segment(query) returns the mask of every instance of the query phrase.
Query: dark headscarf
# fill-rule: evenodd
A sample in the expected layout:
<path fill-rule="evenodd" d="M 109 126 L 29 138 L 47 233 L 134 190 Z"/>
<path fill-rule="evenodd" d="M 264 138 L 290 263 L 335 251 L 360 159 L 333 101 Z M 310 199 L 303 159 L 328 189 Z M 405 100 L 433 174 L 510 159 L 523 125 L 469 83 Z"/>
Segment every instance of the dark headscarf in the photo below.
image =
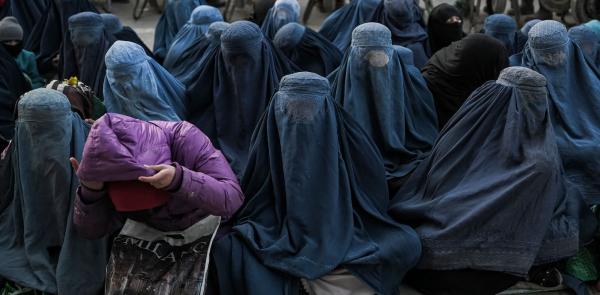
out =
<path fill-rule="evenodd" d="M 564 25 L 558 22 L 547 20 L 537 24 L 530 30 L 528 44 L 524 50 L 523 64 L 544 75 L 547 79 L 548 99 L 550 107 L 550 113 L 564 167 L 568 178 L 577 185 L 589 204 L 600 204 L 600 111 L 600 74 L 597 69 L 585 56 L 580 48 L 568 38 L 567 31 Z"/>
<path fill-rule="evenodd" d="M 170 47 L 180 29 L 189 19 L 193 9 L 200 5 L 204 4 L 204 0 L 173 0 L 167 2 L 165 9 L 156 26 L 154 40 L 154 55 L 161 61 L 165 58 Z"/>
<path fill-rule="evenodd" d="M 188 121 L 194 124 L 210 137 L 211 141 L 225 154 L 236 174 L 240 175 L 246 164 L 250 138 L 255 126 L 266 107 L 270 98 L 277 89 L 280 78 L 287 74 L 295 71 L 295 66 L 291 65 L 289 60 L 271 45 L 257 25 L 247 21 L 239 21 L 232 24 L 221 36 L 221 45 L 220 50 L 213 51 L 201 68 L 199 75 L 188 89 L 188 96 L 190 100 Z"/>
<path fill-rule="evenodd" d="M 58 91 L 41 88 L 28 93 L 18 102 L 18 117 L 15 130 L 15 136 L 7 154 L 13 167 L 7 171 L 12 175 L 2 175 L 2 181 L 12 179 L 10 199 L 5 201 L 5 208 L 0 213 L 0 277 L 13 281 L 18 284 L 36 290 L 54 294 L 73 294 L 94 295 L 102 292 L 104 285 L 104 277 L 108 251 L 106 239 L 88 240 L 78 235 L 73 226 L 74 200 L 79 182 L 68 160 L 72 156 L 80 159 L 89 128 L 80 117 L 71 112 L 71 107 L 66 97 Z"/>
<path fill-rule="evenodd" d="M 382 160 L 374 144 L 358 124 L 332 100 L 328 80 L 313 73 L 303 72 L 283 77 L 278 91 L 273 97 L 253 136 L 248 166 L 241 183 L 246 197 L 245 203 L 236 216 L 232 234 L 226 236 L 215 245 L 214 253 L 221 294 L 292 294 L 291 287 L 301 278 L 312 280 L 319 278 L 338 268 L 345 268 L 370 286 L 378 294 L 396 294 L 404 275 L 418 260 L 420 252 L 419 241 L 411 228 L 392 222 L 386 213 L 388 199 Z"/>
<path fill-rule="evenodd" d="M 333 96 L 372 138 L 383 156 L 387 179 L 398 179 L 406 176 L 427 156 L 438 134 L 434 100 L 423 80 L 411 76 L 408 69 L 392 45 L 390 30 L 378 23 L 367 23 L 354 28 L 352 44 L 345 56 L 332 88 Z"/>
<path fill-rule="evenodd" d="M 195 8 L 191 14 L 189 22 L 183 26 L 176 36 L 163 62 L 163 66 L 176 77 L 184 75 L 195 67 L 197 62 L 209 43 L 205 34 L 206 34 L 211 23 L 218 21 L 222 21 L 223 18 L 218 8 L 206 5 L 202 5 Z"/>
<path fill-rule="evenodd" d="M 297 23 L 289 23 L 281 28 L 275 36 L 273 43 L 279 49 L 293 62 L 304 71 L 313 72 L 323 76 L 327 76 L 339 66 L 342 58 L 342 54 L 337 47 L 328 40 L 318 33 Z"/>
<path fill-rule="evenodd" d="M 23 41 L 28 40 L 34 27 L 43 16 L 51 0 L 7 0 L 4 8 L 2 9 L 7 9 L 7 16 L 13 16 L 17 19 L 23 30 Z"/>
<path fill-rule="evenodd" d="M 270 39 L 273 40 L 278 30 L 286 24 L 300 21 L 300 5 L 297 0 L 277 0 L 274 4 L 272 8 L 269 9 L 268 13 L 261 26 L 261 29 L 265 35 Z"/>
<path fill-rule="evenodd" d="M 507 67 L 508 61 L 507 50 L 501 42 L 491 37 L 481 34 L 472 34 L 459 41 L 453 43 L 449 46 L 438 51 L 429 61 L 422 71 L 428 86 L 434 96 L 440 129 L 445 125 L 472 92 L 487 81 L 496 79 L 503 68 Z"/>
<path fill-rule="evenodd" d="M 373 14 L 382 0 L 352 0 L 350 3 L 345 5 L 328 16 L 321 25 L 319 33 L 324 36 L 343 52 L 350 46 L 352 31 L 355 27 L 371 20 Z"/>
<path fill-rule="evenodd" d="M 390 29 L 392 36 L 392 41 L 394 45 L 400 45 L 408 48 L 412 50 L 414 55 L 415 65 L 418 68 L 422 68 L 428 60 L 430 55 L 428 45 L 428 38 L 422 18 L 422 14 L 417 2 L 414 0 L 382 0 L 372 16 L 371 21 L 381 23 Z"/>
<path fill-rule="evenodd" d="M 108 33 L 113 35 L 116 40 L 132 42 L 137 44 L 143 47 L 147 55 L 154 58 L 154 56 L 152 52 L 146 45 L 132 28 L 127 26 L 123 26 L 121 22 L 118 17 L 112 14 L 104 13 L 100 14 L 103 20 L 105 28 Z"/>
<path fill-rule="evenodd" d="M 427 27 L 430 49 L 432 54 L 456 41 L 461 39 L 466 35 L 463 31 L 463 19 L 461 11 L 454 6 L 446 3 L 442 3 L 434 8 L 431 12 L 428 19 Z M 459 17 L 462 22 L 449 23 L 447 21 L 453 17 Z"/>
<path fill-rule="evenodd" d="M 220 50 L 221 40 L 221 34 L 230 27 L 229 23 L 217 21 L 210 25 L 204 39 L 203 43 L 198 43 L 197 48 L 194 52 L 189 52 L 191 53 L 188 58 L 193 61 L 193 66 L 186 72 L 179 75 L 175 75 L 176 78 L 183 83 L 186 87 L 190 87 L 198 78 L 205 64 L 211 59 L 214 52 Z"/>
<path fill-rule="evenodd" d="M 107 70 L 103 88 L 104 94 L 104 101 L 108 112 L 121 114 L 142 120 L 179 121 L 184 120 L 186 116 L 185 111 L 186 97 L 184 85 L 173 77 L 170 73 L 154 60 L 147 56 L 141 47 L 135 43 L 123 41 L 116 41 L 106 54 L 105 61 Z"/>
<path fill-rule="evenodd" d="M 4 140 L 8 140 L 12 138 L 14 133 L 14 111 L 19 97 L 31 89 L 31 85 L 21 73 L 21 71 L 14 58 L 0 45 L 0 135 Z"/>
<path fill-rule="evenodd" d="M 67 34 L 69 38 L 64 45 L 65 49 L 63 78 L 68 78 L 72 76 L 77 76 L 79 80 L 93 89 L 95 94 L 102 99 L 103 95 L 103 86 L 106 69 L 104 61 L 104 56 L 112 44 L 115 40 L 113 36 L 106 32 L 103 23 L 102 18 L 99 14 L 91 12 L 81 12 L 69 18 L 69 30 Z"/>
<path fill-rule="evenodd" d="M 469 269 L 504 272 L 524 277 L 534 264 L 554 262 L 574 255 L 579 249 L 579 210 L 585 207 L 578 191 L 570 188 L 562 172 L 561 162 L 549 116 L 544 77 L 534 71 L 520 67 L 512 67 L 502 71 L 497 81 L 489 81 L 474 92 L 442 131 L 430 155 L 415 171 L 393 199 L 389 212 L 396 220 L 409 224 L 416 229 L 422 241 L 424 250 L 418 268 L 438 270 Z"/>
<path fill-rule="evenodd" d="M 517 24 L 515 20 L 511 17 L 507 15 L 501 14 L 494 14 L 486 17 L 484 24 L 484 33 L 487 35 L 495 38 L 503 43 L 507 50 L 509 55 L 513 54 L 518 53 L 517 48 Z"/>

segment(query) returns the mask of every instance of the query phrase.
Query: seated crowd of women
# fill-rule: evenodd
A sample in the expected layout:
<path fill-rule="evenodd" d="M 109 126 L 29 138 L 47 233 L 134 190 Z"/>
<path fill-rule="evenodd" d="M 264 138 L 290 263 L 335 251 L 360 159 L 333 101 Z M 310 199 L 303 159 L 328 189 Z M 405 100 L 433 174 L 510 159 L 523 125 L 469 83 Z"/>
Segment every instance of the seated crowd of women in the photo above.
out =
<path fill-rule="evenodd" d="M 437 6 L 424 23 L 422 12 L 414 0 L 355 0 L 330 14 L 318 32 L 299 24 L 300 6 L 297 0 L 277 0 L 260 25 L 246 20 L 226 23 L 219 10 L 198 0 L 171 0 L 157 26 L 153 51 L 114 15 L 100 13 L 86 0 L 32 0 L 0 2 L 0 193 L 0 294 L 368 294 L 397 294 L 407 286 L 423 294 L 497 294 L 523 280 L 544 287 L 568 286 L 585 295 L 585 284 L 599 281 L 596 202 L 600 202 L 600 25 L 595 21 L 569 29 L 554 20 L 532 20 L 519 29 L 513 18 L 502 14 L 487 16 L 482 33 L 464 34 L 460 11 L 447 3 Z"/>

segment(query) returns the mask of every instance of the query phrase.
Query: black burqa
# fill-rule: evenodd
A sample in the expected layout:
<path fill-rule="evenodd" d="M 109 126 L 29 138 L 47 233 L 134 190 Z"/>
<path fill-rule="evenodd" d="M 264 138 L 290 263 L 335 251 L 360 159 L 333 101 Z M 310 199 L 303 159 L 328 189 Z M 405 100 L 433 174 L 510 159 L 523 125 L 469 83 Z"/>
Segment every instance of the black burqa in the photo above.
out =
<path fill-rule="evenodd" d="M 508 66 L 508 52 L 502 43 L 492 37 L 477 33 L 473 34 L 438 51 L 423 68 L 422 72 L 428 86 L 434 97 L 440 130 L 460 107 L 472 92 L 487 81 L 496 79 L 502 69 Z"/>
<path fill-rule="evenodd" d="M 462 39 L 465 35 L 463 28 L 463 19 L 461 11 L 454 6 L 446 3 L 442 3 L 434 8 L 431 12 L 428 19 L 427 28 L 431 53 L 433 54 L 439 50 L 449 45 L 453 42 Z M 454 17 L 460 19 L 460 22 L 453 22 L 450 20 Z"/>
<path fill-rule="evenodd" d="M 275 92 L 278 87 L 280 78 L 285 75 L 296 71 L 296 67 L 265 38 L 261 30 L 256 24 L 246 21 L 239 21 L 234 23 L 222 33 L 220 49 L 210 52 L 211 56 L 207 56 L 198 76 L 188 89 L 189 104 L 188 109 L 189 116 L 188 120 L 200 128 L 225 155 L 238 177 L 242 173 L 246 164 L 251 135 L 261 115 L 265 110 L 270 98 Z"/>
<path fill-rule="evenodd" d="M 0 45 L 0 135 L 3 139 L 7 140 L 12 138 L 14 133 L 14 111 L 19 97 L 31 89 L 31 85 L 21 73 L 21 71 L 14 58 Z"/>

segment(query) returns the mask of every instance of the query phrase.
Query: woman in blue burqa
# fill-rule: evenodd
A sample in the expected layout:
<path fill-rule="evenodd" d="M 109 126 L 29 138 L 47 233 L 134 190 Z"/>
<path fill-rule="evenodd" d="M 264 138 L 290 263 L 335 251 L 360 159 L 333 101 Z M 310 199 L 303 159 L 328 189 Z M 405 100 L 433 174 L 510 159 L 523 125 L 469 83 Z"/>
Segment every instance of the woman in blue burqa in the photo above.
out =
<path fill-rule="evenodd" d="M 76 114 L 72 112 L 68 99 L 60 92 L 48 89 L 37 89 L 24 95 L 18 104 L 18 111 L 14 138 L 7 150 L 2 155 L 2 173 L 0 205 L 0 276 L 19 286 L 54 294 L 84 294 L 95 295 L 103 290 L 108 248 L 106 239 L 91 241 L 80 236 L 73 227 L 74 199 L 78 180 L 68 161 L 68 157 L 81 157 L 89 126 Z"/>
<path fill-rule="evenodd" d="M 219 51 L 221 43 L 221 34 L 229 28 L 230 24 L 222 21 L 218 21 L 211 24 L 208 28 L 203 42 L 199 43 L 193 54 L 188 57 L 193 60 L 193 66 L 188 70 L 180 75 L 174 75 L 180 81 L 188 88 L 198 79 L 199 75 L 202 75 L 202 70 L 205 64 L 210 61 L 215 51 Z"/>
<path fill-rule="evenodd" d="M 273 97 L 253 136 L 248 166 L 242 180 L 242 188 L 246 196 L 246 202 L 234 217 L 232 232 L 217 242 L 214 249 L 214 265 L 219 294 L 299 294 L 301 289 L 310 294 L 396 294 L 404 275 L 417 261 L 420 254 L 420 244 L 412 228 L 393 222 L 386 213 L 389 201 L 382 159 L 375 145 L 359 125 L 332 100 L 328 80 L 314 73 L 301 72 L 283 77 L 278 91 Z"/>
<path fill-rule="evenodd" d="M 323 22 L 319 32 L 324 36 L 331 41 L 343 52 L 350 46 L 352 30 L 356 27 L 366 22 L 378 22 L 388 27 L 392 32 L 392 41 L 394 45 L 399 45 L 412 49 L 414 56 L 415 64 L 419 69 L 426 63 L 430 55 L 427 33 L 424 24 L 421 11 L 417 3 L 413 0 L 401 0 L 397 1 L 387 0 L 354 0 L 334 12 Z"/>
<path fill-rule="evenodd" d="M 596 34 L 593 30 L 583 25 L 580 25 L 569 28 L 568 35 L 571 40 L 578 45 L 584 54 L 589 60 L 593 64 L 598 68 L 600 65 L 600 59 L 598 56 L 599 44 L 600 40 Z"/>
<path fill-rule="evenodd" d="M 420 236 L 423 247 L 423 254 L 416 270 L 409 277 L 408 281 L 426 294 L 489 294 L 497 294 L 527 276 L 533 266 L 556 262 L 575 255 L 580 247 L 591 240 L 595 231 L 596 221 L 584 202 L 580 193 L 564 176 L 547 101 L 546 80 L 542 75 L 524 67 L 511 67 L 502 71 L 498 80 L 488 82 L 476 90 L 443 129 L 429 157 L 420 164 L 395 196 L 388 213 L 398 221 L 412 226 Z M 436 284 L 431 284 L 431 278 L 436 278 Z"/>
<path fill-rule="evenodd" d="M 162 62 L 166 56 L 171 45 L 180 29 L 187 23 L 193 10 L 193 9 L 200 5 L 204 4 L 204 0 L 172 0 L 167 2 L 165 9 L 158 22 L 155 29 L 153 52 L 159 62 Z"/>
<path fill-rule="evenodd" d="M 554 21 L 542 21 L 534 26 L 529 33 L 529 39 L 523 54 L 523 65 L 532 69 L 545 76 L 547 80 L 548 100 L 551 119 L 554 129 L 559 150 L 567 176 L 574 183 L 583 194 L 589 205 L 598 204 L 600 200 L 600 111 L 600 77 L 600 73 L 590 60 L 586 58 L 581 48 L 569 39 L 566 27 L 561 23 Z"/>
<path fill-rule="evenodd" d="M 483 30 L 485 34 L 494 38 L 502 42 L 507 50 L 509 56 L 515 54 L 519 52 L 518 47 L 517 40 L 518 36 L 517 31 L 517 24 L 515 20 L 511 17 L 507 15 L 501 14 L 494 14 L 486 17 Z"/>
<path fill-rule="evenodd" d="M 438 134 L 437 116 L 433 98 L 424 80 L 416 78 L 409 73 L 408 68 L 392 45 L 392 36 L 389 29 L 379 23 L 365 23 L 354 29 L 351 47 L 347 52 L 333 82 L 332 89 L 333 96 L 372 138 L 383 156 L 389 187 L 392 195 L 406 178 L 429 153 Z"/>
<path fill-rule="evenodd" d="M 103 95 L 102 89 L 106 72 L 106 67 L 104 61 L 104 57 L 109 48 L 115 41 L 114 36 L 105 30 L 102 18 L 99 14 L 91 12 L 81 12 L 69 18 L 69 29 L 67 33 L 67 37 L 64 44 L 64 56 L 60 56 L 64 61 L 62 74 L 64 79 L 74 76 L 87 85 L 92 88 L 96 96 L 102 99 Z"/>
<path fill-rule="evenodd" d="M 240 176 L 246 164 L 251 135 L 261 115 L 265 110 L 270 98 L 275 92 L 279 84 L 279 80 L 285 75 L 296 71 L 296 67 L 286 57 L 273 47 L 256 24 L 246 21 L 239 21 L 231 24 L 229 28 L 221 34 L 221 45 L 219 49 L 211 52 L 199 70 L 200 74 L 188 89 L 189 104 L 187 109 L 189 113 L 188 120 L 200 128 L 225 155 L 230 163 L 235 173 Z"/>
<path fill-rule="evenodd" d="M 277 0 L 274 4 L 272 8 L 269 9 L 265 18 L 261 25 L 261 29 L 265 35 L 271 40 L 273 40 L 278 30 L 285 25 L 289 23 L 295 22 L 299 22 L 300 18 L 300 5 L 297 0 Z"/>
<path fill-rule="evenodd" d="M 285 54 L 290 60 L 304 71 L 313 72 L 323 76 L 327 76 L 337 68 L 340 64 L 343 56 L 340 50 L 328 40 L 318 33 L 309 28 L 294 22 L 283 26 L 275 35 L 273 44 Z"/>
<path fill-rule="evenodd" d="M 195 67 L 209 43 L 207 39 L 206 34 L 211 23 L 224 20 L 218 8 L 206 5 L 202 5 L 195 8 L 192 13 L 188 22 L 181 29 L 176 36 L 169 50 L 163 63 L 163 66 L 176 77 L 184 75 Z"/>
<path fill-rule="evenodd" d="M 117 41 L 105 55 L 107 71 L 104 83 L 104 102 L 106 106 L 107 112 L 121 114 L 143 120 L 182 121 L 186 118 L 185 108 L 186 100 L 185 87 L 167 71 L 153 59 L 146 55 L 142 47 L 134 43 L 125 41 Z"/>

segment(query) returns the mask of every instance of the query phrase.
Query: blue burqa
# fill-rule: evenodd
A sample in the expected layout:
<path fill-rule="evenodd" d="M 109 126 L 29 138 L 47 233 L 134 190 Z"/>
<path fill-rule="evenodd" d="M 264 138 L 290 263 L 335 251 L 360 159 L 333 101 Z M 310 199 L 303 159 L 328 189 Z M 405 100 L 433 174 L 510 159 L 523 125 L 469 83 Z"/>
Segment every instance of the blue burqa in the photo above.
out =
<path fill-rule="evenodd" d="M 97 97 L 102 98 L 103 93 L 102 91 L 106 70 L 104 59 L 106 53 L 115 40 L 113 35 L 108 33 L 105 29 L 102 18 L 99 14 L 91 12 L 81 12 L 69 18 L 69 29 L 67 33 L 68 38 L 63 45 L 64 49 L 64 65 L 62 74 L 62 78 L 66 79 L 72 76 L 77 76 L 81 81 L 92 89 Z"/>
<path fill-rule="evenodd" d="M 163 63 L 163 66 L 176 77 L 183 76 L 196 67 L 196 63 L 198 62 L 209 43 L 206 36 L 207 31 L 210 24 L 217 21 L 222 21 L 223 18 L 218 8 L 206 5 L 201 5 L 194 9 L 188 23 L 183 26 L 175 38 L 169 50 Z"/>
<path fill-rule="evenodd" d="M 353 0 L 349 3 L 331 13 L 323 22 L 319 30 L 319 33 L 324 36 L 334 44 L 340 51 L 345 52 L 350 45 L 352 37 L 352 30 L 359 25 L 370 21 L 375 11 L 382 0 Z"/>
<path fill-rule="evenodd" d="M 285 25 L 289 23 L 296 22 L 300 22 L 300 5 L 297 0 L 277 0 L 274 4 L 272 8 L 269 9 L 265 18 L 261 26 L 261 29 L 265 35 L 271 40 L 273 40 L 278 30 Z"/>
<path fill-rule="evenodd" d="M 597 67 L 600 65 L 600 60 L 598 56 L 599 45 L 598 44 L 600 40 L 596 34 L 593 30 L 583 25 L 578 25 L 580 26 L 571 27 L 568 32 L 568 35 L 571 40 L 578 45 L 584 54 L 589 60 L 593 64 Z"/>
<path fill-rule="evenodd" d="M 525 277 L 534 264 L 554 262 L 574 255 L 579 250 L 579 210 L 586 210 L 579 192 L 569 186 L 562 172 L 561 162 L 549 114 L 544 76 L 524 67 L 512 67 L 502 71 L 497 81 L 490 81 L 476 90 L 443 129 L 429 157 L 420 164 L 393 199 L 389 212 L 392 217 L 415 228 L 423 244 L 423 254 L 417 268 L 439 270 L 469 269 L 504 272 Z"/>
<path fill-rule="evenodd" d="M 414 0 L 382 0 L 374 13 L 370 21 L 381 23 L 390 29 L 392 36 L 392 44 L 399 45 L 409 48 L 413 51 L 415 64 L 416 68 L 422 68 L 426 63 L 430 55 L 427 32 L 424 24 L 422 14 L 417 2 Z"/>
<path fill-rule="evenodd" d="M 230 24 L 225 22 L 218 21 L 211 24 L 208 28 L 204 41 L 207 44 L 198 44 L 198 47 L 194 53 L 189 57 L 193 62 L 193 66 L 187 71 L 179 75 L 174 76 L 187 87 L 186 88 L 192 85 L 201 73 L 204 66 L 211 58 L 215 51 L 220 50 L 221 40 L 220 38 L 222 33 L 229 28 Z"/>
<path fill-rule="evenodd" d="M 528 34 L 533 26 L 541 21 L 540 19 L 534 19 L 525 23 L 521 29 L 517 31 L 516 41 L 516 49 L 514 54 L 509 57 L 509 66 L 521 66 L 523 53 L 522 53 L 528 38 Z"/>
<path fill-rule="evenodd" d="M 194 8 L 205 3 L 203 0 L 168 0 L 164 10 L 155 29 L 153 52 L 157 59 L 161 61 L 165 58 L 170 47 L 180 29 L 187 23 Z"/>
<path fill-rule="evenodd" d="M 600 200 L 600 111 L 600 74 L 597 69 L 585 56 L 581 49 L 569 39 L 565 26 L 555 21 L 542 21 L 534 26 L 529 33 L 529 39 L 528 44 L 524 50 L 523 65 L 529 67 L 545 76 L 547 80 L 548 96 L 551 117 L 559 149 L 568 178 L 577 185 L 589 204 L 598 204 Z"/>
<path fill-rule="evenodd" d="M 239 21 L 231 24 L 229 28 L 221 34 L 221 49 L 211 52 L 201 69 L 199 75 L 188 89 L 188 95 L 190 102 L 188 106 L 189 115 L 188 120 L 200 128 L 225 155 L 237 176 L 241 175 L 246 165 L 251 135 L 270 98 L 278 88 L 279 80 L 285 75 L 296 71 L 296 67 L 267 40 L 257 25 L 247 21 Z"/>
<path fill-rule="evenodd" d="M 517 46 L 517 24 L 515 20 L 511 17 L 507 15 L 503 14 L 494 14 L 486 17 L 483 30 L 486 35 L 496 38 L 504 44 L 507 50 L 509 55 L 515 54 L 519 52 Z"/>
<path fill-rule="evenodd" d="M 2 175 L 3 182 L 11 178 L 11 193 L 0 216 L 0 276 L 24 286 L 53 294 L 83 294 L 96 295 L 103 291 L 105 270 L 108 252 L 108 243 L 106 239 L 88 240 L 78 235 L 73 226 L 74 200 L 79 183 L 68 159 L 74 157 L 80 159 L 89 127 L 77 114 L 71 112 L 69 101 L 62 93 L 47 89 L 37 89 L 24 95 L 18 105 L 18 115 L 14 138 L 4 160 L 10 161 L 11 168 L 5 171 L 12 175 Z"/>
<path fill-rule="evenodd" d="M 383 157 L 387 180 L 406 177 L 429 153 L 438 134 L 438 123 L 433 97 L 422 77 L 418 79 L 411 75 L 408 68 L 392 45 L 391 31 L 379 23 L 367 23 L 357 27 L 353 32 L 352 44 L 345 56 L 332 86 L 332 95 L 372 138 Z"/>
<path fill-rule="evenodd" d="M 246 198 L 245 203 L 235 217 L 233 232 L 220 240 L 214 247 L 214 261 L 221 294 L 293 294 L 300 278 L 312 280 L 319 278 L 338 268 L 345 268 L 370 286 L 378 294 L 396 294 L 405 273 L 418 261 L 420 250 L 418 238 L 410 227 L 394 223 L 386 213 L 389 201 L 382 160 L 375 145 L 355 121 L 332 100 L 328 81 L 316 73 L 301 72 L 284 77 L 278 91 L 273 97 L 253 136 L 248 166 L 241 182 Z"/>
<path fill-rule="evenodd" d="M 106 54 L 106 62 L 107 72 L 104 84 L 104 102 L 108 112 L 126 115 L 140 120 L 180 121 L 185 119 L 185 106 L 186 100 L 185 87 L 153 59 L 147 56 L 142 48 L 135 43 L 124 41 L 117 41 Z"/>
<path fill-rule="evenodd" d="M 275 36 L 273 43 L 280 50 L 295 64 L 302 70 L 316 73 L 323 76 L 327 76 L 339 66 L 342 59 L 342 54 L 339 49 L 328 40 L 318 33 L 297 23 L 289 23 L 281 28 Z"/>

